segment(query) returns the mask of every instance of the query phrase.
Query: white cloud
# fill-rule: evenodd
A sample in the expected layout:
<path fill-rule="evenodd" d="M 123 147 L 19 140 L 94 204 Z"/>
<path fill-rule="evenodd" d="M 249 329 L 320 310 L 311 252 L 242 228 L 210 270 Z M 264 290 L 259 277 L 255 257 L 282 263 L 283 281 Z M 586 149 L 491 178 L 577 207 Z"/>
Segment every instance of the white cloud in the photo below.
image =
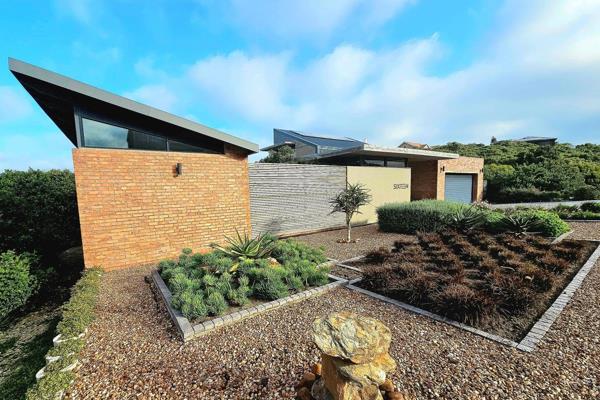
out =
<path fill-rule="evenodd" d="M 356 26 L 373 27 L 384 23 L 393 17 L 406 5 L 415 2 L 411 0 L 381 0 L 377 1 L 365 0 L 305 0 L 301 1 L 293 0 L 256 0 L 252 1 L 240 0 L 231 0 L 232 11 L 238 25 L 245 28 L 275 36 L 293 37 L 298 36 L 316 36 L 329 35 L 352 17 L 356 17 Z"/>
<path fill-rule="evenodd" d="M 282 127 L 367 138 L 371 143 L 394 145 L 406 139 L 435 143 L 457 140 L 487 142 L 491 136 L 512 137 L 519 135 L 557 135 L 564 141 L 596 141 L 600 125 L 600 48 L 596 43 L 600 33 L 600 4 L 596 1 L 563 0 L 550 3 L 541 0 L 527 3 L 508 1 L 498 18 L 497 28 L 489 32 L 485 50 L 470 66 L 443 76 L 431 75 L 429 66 L 443 61 L 444 47 L 437 33 L 428 38 L 411 40 L 386 50 L 374 50 L 343 43 L 328 53 L 298 65 L 292 54 L 285 52 L 272 54 L 254 55 L 239 51 L 199 60 L 183 77 L 172 77 L 178 93 L 185 91 L 190 103 L 201 104 L 223 119 L 234 121 L 231 126 Z"/>
<path fill-rule="evenodd" d="M 30 103 L 25 95 L 11 87 L 7 86 L 0 86 L 0 123 L 19 119 L 28 116 L 32 110 Z"/>
<path fill-rule="evenodd" d="M 56 0 L 56 5 L 59 12 L 63 14 L 67 15 L 73 18 L 79 22 L 83 24 L 90 24 L 92 21 L 92 16 L 95 9 L 97 12 L 96 4 L 94 4 L 94 0 Z"/>
<path fill-rule="evenodd" d="M 17 169 L 24 170 L 30 168 L 47 170 L 48 169 L 72 169 L 72 159 L 71 152 L 73 147 L 65 136 L 58 132 L 50 132 L 38 134 L 33 134 L 29 132 L 0 136 L 0 171 L 7 169 Z"/>

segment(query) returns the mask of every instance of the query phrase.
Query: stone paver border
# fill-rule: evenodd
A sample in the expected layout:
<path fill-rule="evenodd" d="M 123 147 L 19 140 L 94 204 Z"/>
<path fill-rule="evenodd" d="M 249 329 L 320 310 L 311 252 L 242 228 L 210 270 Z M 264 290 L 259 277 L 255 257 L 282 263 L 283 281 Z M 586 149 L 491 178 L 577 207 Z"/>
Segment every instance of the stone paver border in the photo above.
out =
<path fill-rule="evenodd" d="M 178 310 L 174 309 L 171 305 L 172 294 L 157 270 L 152 272 L 152 279 L 163 300 L 168 312 L 180 335 L 185 342 L 207 333 L 219 327 L 232 324 L 246 318 L 254 316 L 290 303 L 301 301 L 307 298 L 324 293 L 337 287 L 348 283 L 348 280 L 337 277 L 329 274 L 329 278 L 333 280 L 331 283 L 304 291 L 284 298 L 265 303 L 222 316 L 194 325 Z"/>
<path fill-rule="evenodd" d="M 569 231 L 564 233 L 555 238 L 551 243 L 552 244 L 556 244 L 564 240 L 571 234 L 575 231 L 571 230 Z"/>
<path fill-rule="evenodd" d="M 493 334 L 484 331 L 425 310 L 353 285 L 361 280 L 361 278 L 350 281 L 346 284 L 348 288 L 359 292 L 387 303 L 392 304 L 414 313 L 428 317 L 434 320 L 448 324 L 486 338 L 519 350 L 527 352 L 531 352 L 535 350 L 536 345 L 541 341 L 550 328 L 552 324 L 558 317 L 573 295 L 600 257 L 600 243 L 571 281 L 553 303 L 538 320 L 521 341 L 518 343 L 509 339 Z"/>
<path fill-rule="evenodd" d="M 537 345 L 548 331 L 553 323 L 558 317 L 570 300 L 576 291 L 581 285 L 586 277 L 600 257 L 600 244 L 595 250 L 571 281 L 553 303 L 519 343 L 518 349 L 530 352 L 534 350 Z"/>

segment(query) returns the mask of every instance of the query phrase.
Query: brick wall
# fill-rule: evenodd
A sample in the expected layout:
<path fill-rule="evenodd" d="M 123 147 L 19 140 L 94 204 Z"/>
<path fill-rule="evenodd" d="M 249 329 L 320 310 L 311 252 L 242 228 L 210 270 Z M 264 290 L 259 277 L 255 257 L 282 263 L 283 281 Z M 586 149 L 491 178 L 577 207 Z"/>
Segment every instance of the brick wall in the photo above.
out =
<path fill-rule="evenodd" d="M 484 158 L 465 157 L 460 157 L 457 159 L 442 160 L 438 161 L 438 172 L 441 168 L 445 168 L 443 172 L 439 173 L 437 185 L 437 198 L 442 200 L 444 199 L 445 181 L 445 173 L 467 173 L 473 175 L 473 198 L 477 201 L 483 201 L 483 174 Z"/>
<path fill-rule="evenodd" d="M 234 234 L 236 229 L 250 231 L 250 222 L 248 166 L 246 155 L 238 152 L 232 147 L 226 146 L 226 154 L 211 154 L 80 148 L 73 150 L 73 157 L 85 263 L 86 267 L 99 266 L 110 269 L 153 263 L 165 258 L 177 256 L 182 248 L 190 247 L 195 251 L 205 249 L 212 242 L 222 242 L 224 235 Z M 174 168 L 178 162 L 183 164 L 183 174 L 175 177 Z"/>
<path fill-rule="evenodd" d="M 411 200 L 432 199 L 444 200 L 445 178 L 445 173 L 464 173 L 473 175 L 473 198 L 480 202 L 483 198 L 483 168 L 484 162 L 483 158 L 463 157 L 456 159 L 429 161 L 409 162 L 408 165 L 411 169 L 412 190 L 411 195 Z"/>

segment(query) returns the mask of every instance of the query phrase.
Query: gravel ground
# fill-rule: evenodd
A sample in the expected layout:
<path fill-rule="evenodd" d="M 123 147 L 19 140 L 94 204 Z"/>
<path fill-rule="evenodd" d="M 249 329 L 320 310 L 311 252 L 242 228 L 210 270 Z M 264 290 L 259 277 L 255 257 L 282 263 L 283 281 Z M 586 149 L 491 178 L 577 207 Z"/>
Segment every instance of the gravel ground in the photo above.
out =
<path fill-rule="evenodd" d="M 232 326 L 223 328 L 185 345 L 179 341 L 164 308 L 158 306 L 144 277 L 150 272 L 146 268 L 106 273 L 102 287 L 97 319 L 90 328 L 88 344 L 82 355 L 83 364 L 69 394 L 72 399 L 178 398 L 199 399 L 277 399 L 294 397 L 293 387 L 319 355 L 310 338 L 310 326 L 315 317 L 339 310 L 350 310 L 378 318 L 391 328 L 393 335 L 391 354 L 398 363 L 398 369 L 392 376 L 393 383 L 422 399 L 450 398 L 455 399 L 591 399 L 600 397 L 600 269 L 595 268 L 534 354 L 523 353 L 450 326 L 427 319 L 344 288 L 246 320 Z"/>
<path fill-rule="evenodd" d="M 600 399 L 600 274 L 599 261 L 534 353 L 523 353 L 450 326 L 417 315 L 344 288 L 339 288 L 325 294 L 217 330 L 184 346 L 179 340 L 163 306 L 158 303 L 145 279 L 151 269 L 141 268 L 110 272 L 104 277 L 97 309 L 97 318 L 90 328 L 88 343 L 82 355 L 82 367 L 67 397 L 73 399 L 126 399 L 130 398 L 191 399 L 280 399 L 294 397 L 294 386 L 320 355 L 309 337 L 312 320 L 333 311 L 350 310 L 378 318 L 390 327 L 393 335 L 391 353 L 399 365 L 392 379 L 397 386 L 421 399 Z"/>
<path fill-rule="evenodd" d="M 581 239 L 596 240 L 600 240 L 600 221 L 597 222 L 569 222 L 569 224 L 574 231 L 568 238 L 573 239 Z"/>
<path fill-rule="evenodd" d="M 346 233 L 345 229 L 321 232 L 312 234 L 295 237 L 293 239 L 301 241 L 316 247 L 323 246 L 328 257 L 342 261 L 354 257 L 363 255 L 369 251 L 385 246 L 391 249 L 395 240 L 402 238 L 413 237 L 395 233 L 387 233 L 379 231 L 377 224 L 372 224 L 353 228 L 352 231 L 352 238 L 359 240 L 355 243 L 337 243 L 337 240 L 345 238 Z"/>

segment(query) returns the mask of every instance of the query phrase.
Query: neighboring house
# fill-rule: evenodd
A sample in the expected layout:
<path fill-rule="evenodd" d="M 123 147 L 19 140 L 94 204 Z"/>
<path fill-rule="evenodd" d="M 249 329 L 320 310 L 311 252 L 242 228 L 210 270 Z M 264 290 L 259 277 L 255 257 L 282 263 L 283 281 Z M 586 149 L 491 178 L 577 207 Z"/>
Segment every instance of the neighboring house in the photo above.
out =
<path fill-rule="evenodd" d="M 427 150 L 431 150 L 431 147 L 427 144 L 423 144 L 415 142 L 408 142 L 406 141 L 404 142 L 398 146 L 399 148 L 416 149 Z"/>
<path fill-rule="evenodd" d="M 309 160 L 331 152 L 354 147 L 362 144 L 363 142 L 350 138 L 339 138 L 301 132 L 297 131 L 280 129 L 273 129 L 274 145 L 263 148 L 261 151 L 272 151 L 286 145 L 295 149 L 295 158 L 301 160 Z"/>
<path fill-rule="evenodd" d="M 527 136 L 519 139 L 507 140 L 514 142 L 524 142 L 534 144 L 541 146 L 551 146 L 556 144 L 558 138 L 548 137 Z M 491 144 L 495 144 L 499 142 L 495 137 L 492 137 Z"/>
<path fill-rule="evenodd" d="M 313 135 L 290 130 L 274 129 L 274 145 L 263 149 L 268 151 L 283 145 L 290 145 L 295 148 L 298 155 L 298 146 L 303 147 L 300 158 L 307 160 L 313 160 L 319 164 L 350 166 L 368 166 L 394 168 L 411 168 L 410 182 L 396 182 L 400 185 L 411 184 L 410 196 L 411 200 L 430 199 L 444 199 L 463 202 L 481 201 L 483 194 L 483 158 L 460 157 L 458 154 L 435 151 L 427 149 L 418 149 L 402 147 L 385 147 L 377 146 L 349 138 L 338 138 L 320 135 Z"/>
<path fill-rule="evenodd" d="M 247 156 L 258 151 L 258 145 L 38 67 L 9 58 L 9 69 L 44 111 L 74 145 L 73 158 L 85 267 L 100 266 L 107 269 L 155 263 L 162 259 L 176 257 L 183 248 L 191 247 L 196 251 L 208 247 L 211 242 L 222 242 L 225 235 L 232 235 L 237 230 L 250 232 L 249 180 Z"/>

